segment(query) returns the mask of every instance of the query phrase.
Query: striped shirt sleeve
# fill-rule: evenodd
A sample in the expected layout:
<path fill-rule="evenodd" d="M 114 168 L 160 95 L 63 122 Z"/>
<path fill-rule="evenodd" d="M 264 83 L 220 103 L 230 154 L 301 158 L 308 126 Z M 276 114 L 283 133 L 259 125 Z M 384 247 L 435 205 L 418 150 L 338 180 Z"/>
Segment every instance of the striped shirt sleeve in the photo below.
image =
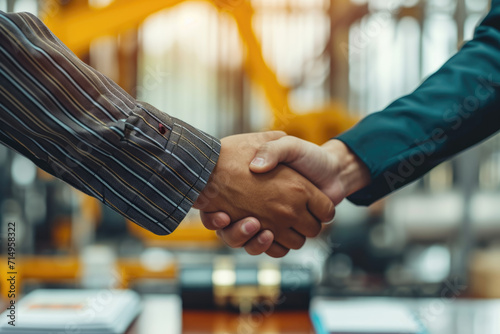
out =
<path fill-rule="evenodd" d="M 165 235 L 173 232 L 185 216 L 205 186 L 218 158 L 221 143 L 216 139 L 180 120 L 159 111 L 152 106 L 134 99 L 108 78 L 82 62 L 34 16 L 26 13 L 10 14 L 0 13 L 0 141 L 27 157 L 44 170 L 68 183 L 79 190 L 98 199 L 127 218 L 156 234 Z"/>

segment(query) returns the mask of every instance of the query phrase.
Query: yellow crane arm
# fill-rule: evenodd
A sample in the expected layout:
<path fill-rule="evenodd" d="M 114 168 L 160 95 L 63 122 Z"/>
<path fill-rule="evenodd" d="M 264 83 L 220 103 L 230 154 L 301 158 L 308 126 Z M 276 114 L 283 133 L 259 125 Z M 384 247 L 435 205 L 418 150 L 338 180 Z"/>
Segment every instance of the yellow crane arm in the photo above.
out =
<path fill-rule="evenodd" d="M 240 1 L 237 6 L 227 11 L 234 18 L 242 40 L 246 49 L 246 55 L 245 59 L 246 73 L 250 75 L 251 79 L 263 88 L 267 99 L 275 115 L 274 128 L 284 128 L 286 124 L 286 120 L 295 114 L 291 109 L 288 100 L 289 88 L 282 85 L 274 71 L 269 67 L 264 58 L 261 44 L 256 35 L 252 27 L 252 22 L 254 14 L 254 9 L 249 1 Z"/>
<path fill-rule="evenodd" d="M 252 22 L 255 12 L 250 0 L 197 0 L 210 3 L 234 18 L 245 49 L 244 61 L 246 72 L 252 80 L 262 87 L 274 114 L 274 127 L 317 143 L 325 142 L 329 137 L 347 129 L 355 123 L 355 119 L 346 114 L 343 108 L 338 105 L 332 104 L 323 109 L 313 111 L 314 115 L 299 115 L 290 108 L 288 98 L 290 89 L 280 83 L 275 73 L 268 65 L 263 56 L 262 47 L 253 29 Z M 50 10 L 42 11 L 44 20 L 48 27 L 74 52 L 80 56 L 88 51 L 90 43 L 99 36 L 116 35 L 129 29 L 137 28 L 147 17 L 159 11 L 190 0 L 116 0 L 102 8 L 93 8 L 89 5 L 88 0 L 74 0 L 65 5 L 59 5 L 49 2 L 55 7 Z M 319 126 L 324 131 L 318 131 Z"/>
<path fill-rule="evenodd" d="M 91 41 L 100 36 L 115 35 L 132 28 L 137 27 L 151 14 L 187 1 L 188 0 L 116 0 L 106 7 L 98 9 L 90 7 L 87 0 L 73 0 L 68 4 L 50 11 L 46 11 L 43 20 L 56 36 L 74 52 L 79 55 L 87 51 Z M 215 5 L 218 9 L 225 10 L 234 18 L 243 42 L 246 48 L 245 66 L 252 79 L 263 87 L 267 98 L 273 110 L 282 114 L 287 114 L 291 113 L 288 101 L 288 89 L 280 84 L 276 75 L 267 64 L 264 59 L 261 45 L 252 28 L 252 22 L 254 10 L 250 1 L 239 1 L 236 6 L 231 6 L 229 1 L 213 0 L 203 0 Z M 284 117 L 276 117 L 277 122 L 275 126 L 280 127 L 280 120 Z"/>
<path fill-rule="evenodd" d="M 176 5 L 186 0 L 116 0 L 107 6 L 102 8 L 93 8 L 89 6 L 88 0 L 74 0 L 65 5 L 60 5 L 56 8 L 50 10 L 42 11 L 42 18 L 46 24 L 58 38 L 76 54 L 80 56 L 83 53 L 87 51 L 91 41 L 101 36 L 116 35 L 129 29 L 136 28 L 149 16 L 159 11 Z"/>

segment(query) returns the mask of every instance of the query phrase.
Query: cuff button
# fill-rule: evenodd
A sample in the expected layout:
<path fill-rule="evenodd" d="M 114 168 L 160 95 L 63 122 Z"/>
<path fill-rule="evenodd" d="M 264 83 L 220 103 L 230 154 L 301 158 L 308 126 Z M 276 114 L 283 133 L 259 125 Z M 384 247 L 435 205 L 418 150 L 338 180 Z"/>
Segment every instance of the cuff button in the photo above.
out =
<path fill-rule="evenodd" d="M 163 135 L 165 135 L 167 131 L 165 126 L 163 124 L 159 124 L 158 128 L 160 133 Z"/>

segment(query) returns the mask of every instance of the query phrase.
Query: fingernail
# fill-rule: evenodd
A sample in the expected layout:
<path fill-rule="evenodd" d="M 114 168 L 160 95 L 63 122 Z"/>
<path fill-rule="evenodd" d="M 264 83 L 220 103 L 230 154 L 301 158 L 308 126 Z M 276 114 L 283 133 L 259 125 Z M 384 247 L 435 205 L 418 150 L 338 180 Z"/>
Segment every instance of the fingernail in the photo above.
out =
<path fill-rule="evenodd" d="M 264 244 L 268 243 L 268 242 L 270 239 L 269 233 L 262 233 L 258 236 L 257 240 L 260 244 Z"/>
<path fill-rule="evenodd" d="M 265 162 L 265 160 L 264 159 L 259 157 L 260 158 L 256 158 L 250 163 L 255 166 L 260 167 L 264 166 Z"/>
<path fill-rule="evenodd" d="M 250 235 L 256 232 L 259 228 L 258 224 L 257 224 L 253 221 L 248 221 L 244 223 L 242 228 L 244 233 L 247 235 Z"/>

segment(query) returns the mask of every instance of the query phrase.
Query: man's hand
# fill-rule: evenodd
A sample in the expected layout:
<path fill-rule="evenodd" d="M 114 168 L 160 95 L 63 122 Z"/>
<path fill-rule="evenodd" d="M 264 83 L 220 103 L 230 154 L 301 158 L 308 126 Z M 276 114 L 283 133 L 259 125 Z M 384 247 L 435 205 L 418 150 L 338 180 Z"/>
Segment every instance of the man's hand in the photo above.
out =
<path fill-rule="evenodd" d="M 206 213 L 212 213 L 222 211 L 228 215 L 232 221 L 237 221 L 250 216 L 256 217 L 264 230 L 268 230 L 272 232 L 276 241 L 267 252 L 271 256 L 279 257 L 285 255 L 289 249 L 299 249 L 305 243 L 305 237 L 313 237 L 320 233 L 321 223 L 331 220 L 334 214 L 334 204 L 310 182 L 295 171 L 285 166 L 279 166 L 268 172 L 260 175 L 252 173 L 248 167 L 260 146 L 267 141 L 266 136 L 261 134 L 246 134 L 223 138 L 220 157 L 207 185 L 195 203 L 194 207 Z M 240 245 L 228 240 L 231 245 Z M 241 222 L 242 228 L 247 225 Z"/>
<path fill-rule="evenodd" d="M 336 140 L 331 140 L 320 147 L 311 143 L 294 137 L 286 136 L 274 141 L 263 144 L 256 154 L 249 169 L 256 173 L 265 173 L 273 169 L 280 163 L 284 163 L 298 171 L 312 182 L 327 195 L 336 205 L 349 195 L 369 184 L 370 176 L 368 169 L 361 160 L 340 141 Z M 230 218 L 222 213 L 215 213 L 202 215 L 205 226 L 213 226 L 214 221 L 218 221 L 220 228 L 218 234 L 229 246 L 238 247 L 243 244 L 249 254 L 260 254 L 268 249 L 270 243 L 266 238 L 266 243 L 258 243 L 260 234 L 254 237 L 255 233 L 243 233 L 232 226 L 244 226 L 245 222 L 257 228 L 255 219 L 247 218 L 232 225 L 228 228 L 222 228 L 230 223 Z"/>
<path fill-rule="evenodd" d="M 337 205 L 346 197 L 369 184 L 370 180 L 369 171 L 362 161 L 342 142 L 338 140 L 331 140 L 321 146 L 290 136 L 285 136 L 277 140 L 263 144 L 259 149 L 250 166 L 251 170 L 256 173 L 265 173 L 271 170 L 281 163 L 293 168 L 307 178 L 320 189 Z"/>

